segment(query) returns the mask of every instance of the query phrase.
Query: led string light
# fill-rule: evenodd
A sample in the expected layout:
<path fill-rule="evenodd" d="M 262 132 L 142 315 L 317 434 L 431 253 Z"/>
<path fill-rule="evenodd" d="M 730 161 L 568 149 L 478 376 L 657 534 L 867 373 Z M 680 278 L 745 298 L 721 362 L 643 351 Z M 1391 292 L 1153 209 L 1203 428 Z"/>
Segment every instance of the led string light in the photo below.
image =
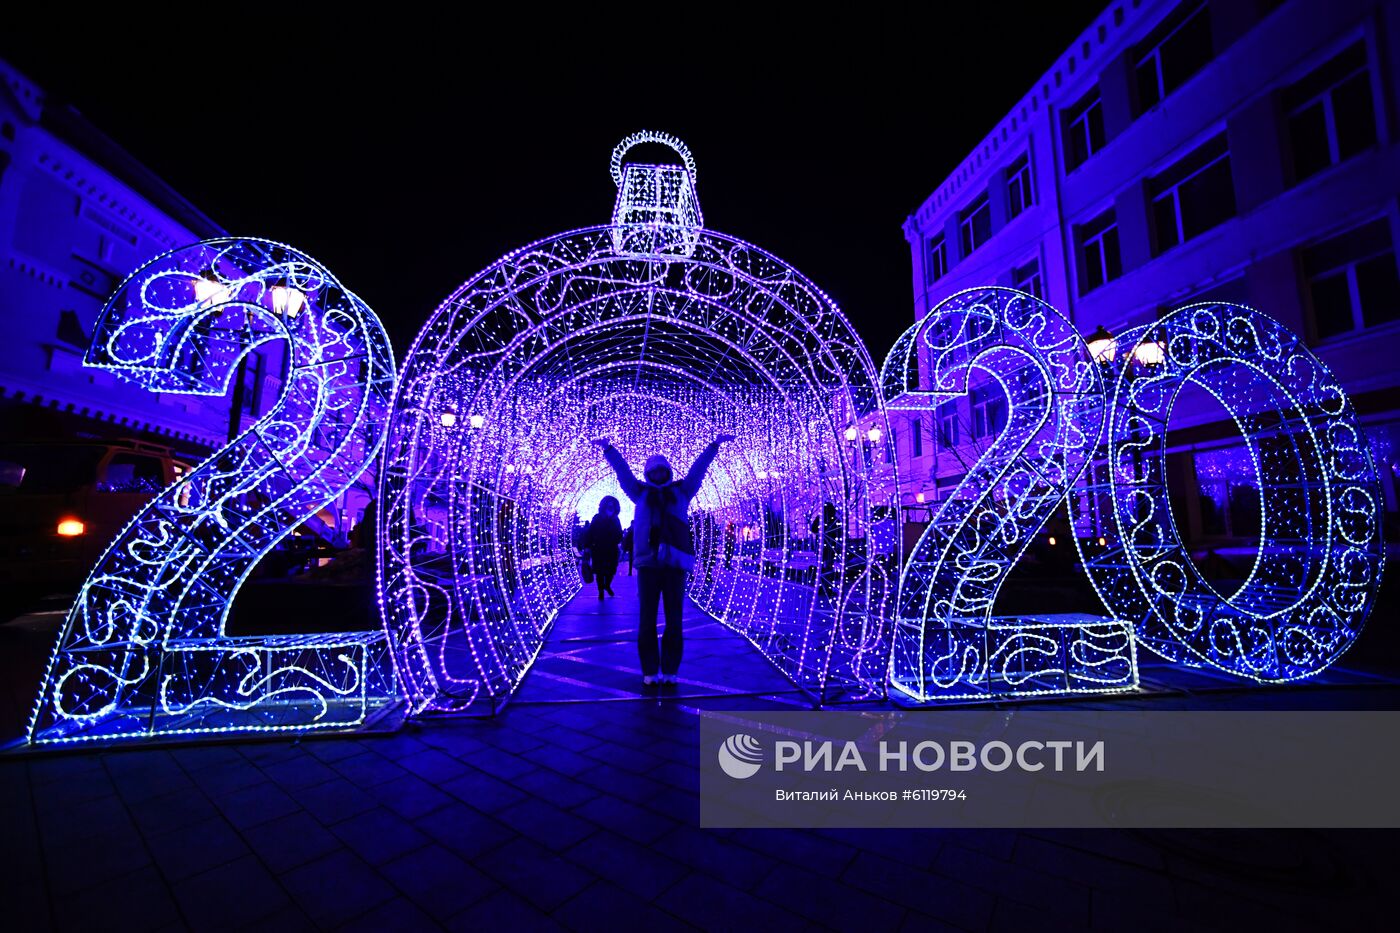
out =
<path fill-rule="evenodd" d="M 385 633 L 230 638 L 223 632 L 229 606 L 240 584 L 276 542 L 350 486 L 372 464 L 381 444 L 394 378 L 393 356 L 383 328 L 370 310 L 317 263 L 290 247 L 264 240 L 226 238 L 200 242 L 159 256 L 128 277 L 102 311 L 84 364 L 110 371 L 150 391 L 196 395 L 223 395 L 243 355 L 270 340 L 285 340 L 290 360 L 282 397 L 252 428 L 157 495 L 118 534 L 85 581 L 58 637 L 27 732 L 31 743 L 50 743 L 174 734 L 347 727 L 363 721 L 373 704 L 391 702 L 395 693 Z"/>
<path fill-rule="evenodd" d="M 748 639 L 797 684 L 818 698 L 879 696 L 884 690 L 885 623 L 899 557 L 866 548 L 874 505 L 893 510 L 893 493 L 871 489 L 866 464 L 851 456 L 840 436 L 849 417 L 859 416 L 888 433 L 873 366 L 859 340 L 829 298 L 789 266 L 754 246 L 704 229 L 694 191 L 693 162 L 678 139 L 639 133 L 620 144 L 612 161 L 619 192 L 611 225 L 557 235 L 509 254 L 455 292 L 425 325 L 408 356 L 395 400 L 381 493 L 381 602 L 414 711 L 496 710 L 506 701 L 535 658 L 556 614 L 580 587 L 570 533 L 581 501 L 613 490 L 608 469 L 590 439 L 608 435 L 636 468 L 648 453 L 665 453 L 681 472 L 718 433 L 733 433 L 693 504 L 698 563 L 688 586 L 692 600 Z M 622 164 L 627 149 L 643 141 L 664 142 L 681 153 L 684 166 Z M 842 519 L 839 546 L 821 551 L 827 502 Z"/>
<path fill-rule="evenodd" d="M 675 137 L 644 132 L 622 141 L 612 157 L 618 196 L 611 225 L 563 233 L 504 256 L 439 306 L 414 342 L 397 389 L 388 341 L 373 313 L 307 256 L 269 241 L 217 239 L 162 255 L 129 277 L 103 311 L 86 361 L 156 392 L 222 395 L 242 355 L 269 340 L 287 340 L 291 358 L 284 397 L 254 428 L 164 491 L 121 532 L 86 581 L 57 642 L 28 731 L 32 743 L 354 726 L 403 689 L 412 712 L 499 711 L 538 655 L 558 611 L 580 589 L 572 533 L 603 495 L 623 496 L 591 439 L 610 436 L 633 467 L 660 451 L 682 472 L 718 434 L 732 434 L 692 506 L 697 565 L 687 584 L 691 600 L 745 638 L 816 702 L 883 697 L 889 683 L 914 702 L 1118 691 L 1136 686 L 1136 641 L 1166 658 L 1268 682 L 1318 673 L 1353 643 L 1374 601 L 1383 569 L 1382 501 L 1371 453 L 1340 384 L 1292 333 L 1249 308 L 1196 304 L 1119 338 L 1129 352 L 1095 354 L 1052 307 L 1014 289 L 984 288 L 956 294 L 900 338 L 877 379 L 865 349 L 832 301 L 794 269 L 757 247 L 703 228 L 690 153 Z M 378 596 L 386 632 L 239 638 L 223 634 L 229 604 L 243 578 L 287 531 L 341 493 L 371 464 L 387 431 L 387 459 L 380 486 Z M 1193 564 L 1172 518 L 1165 475 L 1167 425 L 1184 387 L 1204 388 L 1231 413 L 1245 445 L 1199 461 L 1202 476 L 1256 477 L 1263 506 L 1261 544 L 1238 591 L 1218 593 Z M 899 483 L 887 410 L 920 411 L 993 383 L 1008 401 L 1008 420 L 902 565 L 897 517 Z M 1078 483 L 1069 499 L 1076 546 L 1111 617 L 992 615 L 998 590 L 1050 513 Z M 641 141 L 671 145 L 684 166 L 623 164 L 626 151 Z M 1102 373 L 1113 374 L 1113 408 L 1106 415 Z"/>
<path fill-rule="evenodd" d="M 997 386 L 1008 402 L 1008 421 L 989 448 L 982 452 L 952 496 L 943 501 L 903 567 L 889 672 L 892 686 L 915 702 L 1118 691 L 1136 688 L 1137 674 L 1132 627 L 1116 620 L 1082 615 L 993 617 L 995 599 L 1012 568 L 1090 462 L 1105 421 L 1103 382 L 1081 336 L 1059 312 L 1033 296 L 1008 288 L 979 288 L 952 295 L 900 337 L 882 369 L 881 382 L 890 410 L 929 411 L 951 398 L 967 395 L 974 383 Z"/>
<path fill-rule="evenodd" d="M 1311 676 L 1326 668 L 1355 641 L 1375 601 L 1384 567 L 1383 502 L 1376 465 L 1348 397 L 1332 372 L 1289 329 L 1256 310 L 1226 302 L 1184 306 L 1159 321 L 1120 336 L 1119 344 L 1135 348 L 1117 359 L 1113 410 L 1103 468 L 1090 478 L 1075 518 L 1084 527 L 1097 525 L 1107 548 L 1083 555 L 1085 567 L 1102 600 L 1116 616 L 1134 621 L 1139 642 L 1170 662 L 1202 664 L 1261 682 L 1283 682 Z M 1227 596 L 1208 582 L 1192 559 L 1172 515 L 1166 473 L 1168 424 L 1185 388 L 1205 389 L 1231 416 L 1243 441 L 1241 450 L 1227 452 L 1257 483 L 1262 524 L 1257 552 L 1239 588 Z M 1112 518 L 1095 522 L 1094 512 Z"/>

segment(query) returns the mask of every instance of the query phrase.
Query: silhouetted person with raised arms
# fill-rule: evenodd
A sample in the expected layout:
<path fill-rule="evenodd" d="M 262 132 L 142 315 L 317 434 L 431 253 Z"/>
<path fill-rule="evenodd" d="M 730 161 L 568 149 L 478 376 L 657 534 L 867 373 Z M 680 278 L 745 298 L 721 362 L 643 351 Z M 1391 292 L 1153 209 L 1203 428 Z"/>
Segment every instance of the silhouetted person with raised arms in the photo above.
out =
<path fill-rule="evenodd" d="M 642 480 L 637 479 L 620 453 L 604 437 L 594 440 L 617 475 L 622 490 L 636 506 L 633 546 L 641 608 L 638 643 L 644 685 L 663 684 L 674 685 L 682 654 L 682 613 L 686 574 L 694 566 L 694 550 L 687 511 L 722 443 L 734 440 L 733 435 L 721 435 L 700 454 L 685 477 L 675 482 L 671 465 L 664 456 L 657 454 L 646 459 Z M 664 605 L 666 623 L 658 657 L 657 622 L 658 604 Z"/>

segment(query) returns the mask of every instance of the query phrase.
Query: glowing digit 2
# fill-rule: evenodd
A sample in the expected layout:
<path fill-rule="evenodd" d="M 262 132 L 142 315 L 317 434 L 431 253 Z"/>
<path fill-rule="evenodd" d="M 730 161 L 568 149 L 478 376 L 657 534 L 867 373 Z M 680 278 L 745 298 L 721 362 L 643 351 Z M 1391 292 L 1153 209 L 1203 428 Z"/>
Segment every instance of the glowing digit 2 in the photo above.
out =
<path fill-rule="evenodd" d="M 392 350 L 375 314 L 316 262 L 288 246 L 261 240 L 227 238 L 200 242 L 159 256 L 129 276 L 102 311 L 85 361 L 155 392 L 222 396 L 246 353 L 265 342 L 285 340 L 289 358 L 283 394 L 266 417 L 145 505 L 111 544 L 85 581 L 60 633 L 29 727 L 30 742 L 48 743 L 192 733 L 344 727 L 362 722 L 375 703 L 392 697 L 394 685 L 384 632 L 239 638 L 225 636 L 224 623 L 235 592 L 262 556 L 289 532 L 338 496 L 371 465 L 379 451 L 395 377 Z"/>
<path fill-rule="evenodd" d="M 1129 690 L 1138 684 L 1132 626 L 1119 621 L 1084 615 L 993 617 L 997 593 L 1031 541 L 1086 468 L 1099 441 L 1105 417 L 1102 382 L 1082 337 L 1058 311 L 1030 295 L 1006 288 L 980 288 L 952 295 L 900 338 L 885 365 L 881 378 L 889 410 L 926 411 L 944 400 L 969 393 L 974 372 L 996 380 L 1007 401 L 1007 423 L 922 533 L 903 570 L 890 669 L 891 686 L 916 701 Z M 919 359 L 927 359 L 927 379 L 920 379 Z"/>

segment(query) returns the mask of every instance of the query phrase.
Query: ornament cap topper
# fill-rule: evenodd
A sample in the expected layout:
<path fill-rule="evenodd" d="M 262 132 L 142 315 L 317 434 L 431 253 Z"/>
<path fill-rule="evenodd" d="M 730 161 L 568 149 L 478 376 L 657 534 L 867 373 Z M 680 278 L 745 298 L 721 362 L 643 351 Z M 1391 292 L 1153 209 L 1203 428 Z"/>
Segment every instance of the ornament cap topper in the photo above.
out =
<path fill-rule="evenodd" d="M 640 131 L 625 138 L 613 149 L 610 162 L 610 174 L 618 189 L 612 220 L 614 228 L 612 239 L 616 253 L 629 257 L 662 259 L 688 257 L 694 252 L 698 232 L 703 226 L 703 219 L 695 189 L 696 165 L 688 146 L 677 137 L 663 132 Z M 681 158 L 683 165 L 663 165 L 622 162 L 626 153 L 636 145 L 650 142 L 660 143 L 673 149 Z"/>

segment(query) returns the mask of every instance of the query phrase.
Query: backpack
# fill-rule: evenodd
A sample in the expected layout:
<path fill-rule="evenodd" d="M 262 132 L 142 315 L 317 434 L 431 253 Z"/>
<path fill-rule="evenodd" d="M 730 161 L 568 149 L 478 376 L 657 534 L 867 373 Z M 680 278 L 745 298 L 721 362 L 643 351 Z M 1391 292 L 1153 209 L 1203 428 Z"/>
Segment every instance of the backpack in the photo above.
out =
<path fill-rule="evenodd" d="M 689 522 L 671 513 L 670 508 L 676 501 L 676 494 L 672 488 L 667 487 L 660 489 L 649 489 L 647 493 L 647 505 L 653 519 L 648 540 L 660 565 L 689 571 L 693 569 L 695 561 L 693 540 Z"/>

